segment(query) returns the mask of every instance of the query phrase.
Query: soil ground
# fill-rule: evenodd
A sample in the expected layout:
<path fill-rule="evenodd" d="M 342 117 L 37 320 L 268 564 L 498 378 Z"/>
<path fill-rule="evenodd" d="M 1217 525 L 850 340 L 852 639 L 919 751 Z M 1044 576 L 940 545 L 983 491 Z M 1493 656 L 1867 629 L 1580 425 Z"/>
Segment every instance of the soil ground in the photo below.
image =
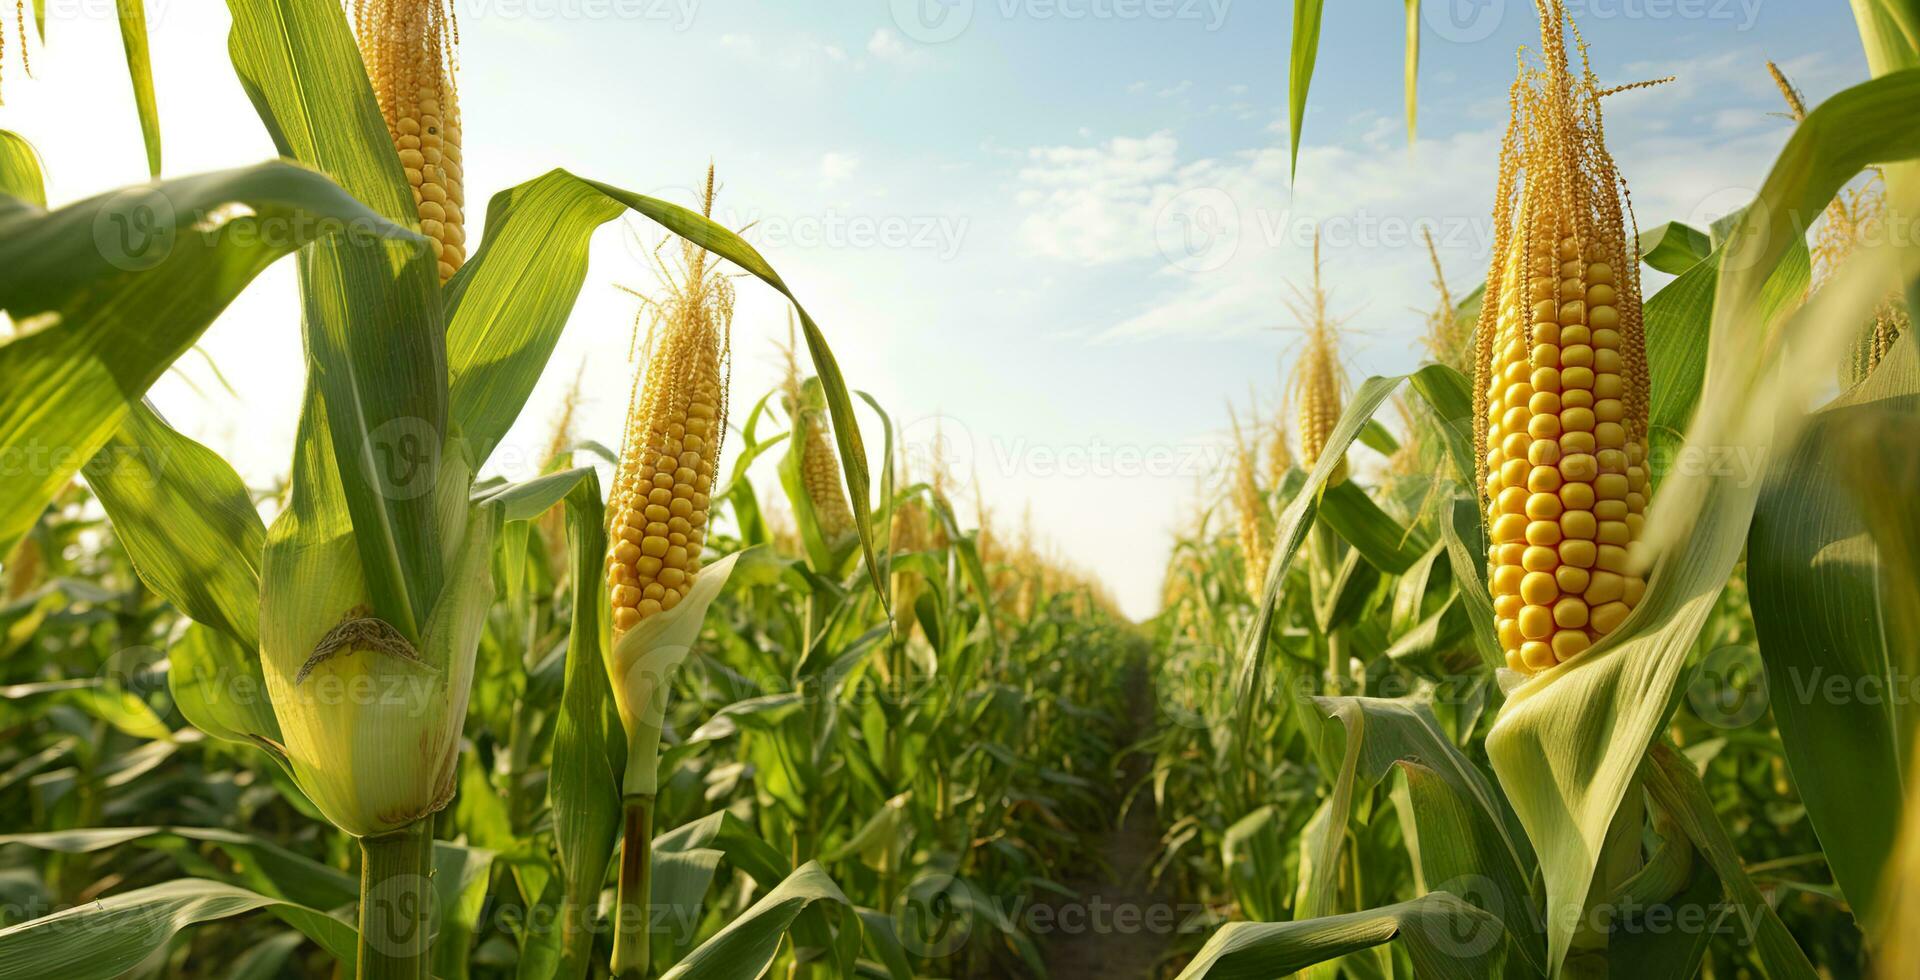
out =
<path fill-rule="evenodd" d="M 1120 825 L 1104 833 L 1099 843 L 1102 863 L 1064 882 L 1081 896 L 1079 903 L 1063 901 L 1054 905 L 1059 928 L 1045 939 L 1045 961 L 1051 980 L 1147 980 L 1159 976 L 1159 965 L 1184 914 L 1173 901 L 1147 888 L 1147 880 L 1158 843 L 1158 819 L 1151 791 L 1137 794 Z M 1128 672 L 1129 719 L 1120 741 L 1124 746 L 1150 733 L 1155 716 L 1149 671 L 1140 666 Z M 1123 792 L 1144 778 L 1150 760 L 1140 755 L 1129 755 L 1121 768 L 1118 785 Z"/>

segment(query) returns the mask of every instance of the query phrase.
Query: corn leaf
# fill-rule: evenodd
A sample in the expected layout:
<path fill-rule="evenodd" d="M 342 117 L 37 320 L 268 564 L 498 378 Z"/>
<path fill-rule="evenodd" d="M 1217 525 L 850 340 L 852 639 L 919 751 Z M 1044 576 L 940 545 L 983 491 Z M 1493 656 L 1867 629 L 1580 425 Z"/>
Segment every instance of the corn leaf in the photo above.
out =
<path fill-rule="evenodd" d="M 1509 941 L 1534 971 L 1545 974 L 1544 926 L 1529 890 L 1534 857 L 1515 819 L 1491 780 L 1447 739 L 1428 704 L 1412 699 L 1324 697 L 1312 699 L 1318 710 L 1342 723 L 1348 742 L 1348 766 L 1357 791 L 1369 793 L 1397 769 L 1405 774 L 1412 802 L 1413 825 L 1405 827 L 1427 888 L 1451 893 L 1491 914 L 1501 924 L 1475 937 L 1457 935 L 1453 938 L 1464 946 L 1496 947 Z"/>
<path fill-rule="evenodd" d="M 439 498 L 452 495 L 435 484 L 459 450 L 449 446 L 447 368 L 436 262 L 421 238 L 398 244 L 378 241 L 351 224 L 343 237 L 302 253 L 300 268 L 309 387 L 293 472 L 294 501 L 303 502 L 305 547 L 322 537 L 346 539 L 357 551 L 366 590 L 376 613 L 417 645 L 422 622 L 439 596 L 445 559 Z M 378 108 L 342 5 L 332 0 L 229 0 L 233 23 L 228 46 L 235 70 L 280 153 L 326 173 L 381 215 L 413 228 L 417 218 L 410 191 Z M 318 469 L 316 449 L 330 457 L 330 466 Z"/>
<path fill-rule="evenodd" d="M 46 205 L 43 168 L 36 150 L 26 139 L 11 131 L 0 129 L 0 195 L 18 198 L 43 209 Z"/>
<path fill-rule="evenodd" d="M 1532 678 L 1513 691 L 1487 739 L 1489 757 L 1540 858 L 1548 899 L 1549 965 L 1557 972 L 1588 899 L 1610 828 L 1645 754 L 1677 705 L 1685 660 L 1744 548 L 1760 484 L 1730 467 L 1701 466 L 1671 473 L 1656 498 L 1645 544 L 1658 557 L 1645 598 L 1619 630 L 1582 656 Z M 1899 121 L 1920 96 L 1920 72 L 1909 72 L 1848 89 L 1813 111 L 1787 144 L 1754 205 L 1742 213 L 1728 240 L 1712 316 L 1711 345 L 1700 404 L 1687 445 L 1718 451 L 1764 452 L 1771 441 L 1792 437 L 1800 405 L 1817 389 L 1816 379 L 1788 365 L 1787 354 L 1825 364 L 1824 353 L 1846 339 L 1817 327 L 1837 315 L 1852 323 L 1877 297 L 1852 285 L 1881 271 L 1870 264 L 1845 274 L 1843 286 L 1789 319 L 1781 311 L 1797 300 L 1767 286 L 1787 254 L 1803 246 L 1806 228 L 1840 187 L 1870 161 L 1920 156 L 1920 134 Z M 1795 963 L 1772 959 L 1765 964 L 1775 976 L 1794 973 Z M 1892 249 L 1878 249 L 1875 261 L 1885 263 Z"/>
<path fill-rule="evenodd" d="M 284 740 L 268 699 L 266 684 L 257 648 L 242 647 L 227 634 L 197 621 L 184 631 L 168 652 L 168 690 L 187 721 L 208 734 L 229 740 L 257 744 L 264 739 L 270 749 Z"/>
<path fill-rule="evenodd" d="M 552 352 L 584 280 L 589 239 L 595 228 L 631 209 L 758 278 L 792 301 L 827 403 L 870 575 L 885 601 L 868 518 L 870 480 L 866 455 L 843 376 L 822 332 L 778 274 L 754 248 L 735 233 L 686 208 L 556 170 L 498 195 L 489 204 L 485 238 L 470 262 L 450 281 L 447 293 L 454 413 L 460 430 L 476 447 L 475 459 L 482 462 L 519 413 Z"/>
<path fill-rule="evenodd" d="M 1754 947 L 1758 959 L 1770 978 L 1796 977 L 1811 980 L 1818 975 L 1766 897 L 1749 878 L 1730 837 L 1720 823 L 1713 802 L 1691 763 L 1669 745 L 1656 745 L 1642 767 L 1649 796 L 1680 824 L 1690 840 L 1719 878 L 1745 928 L 1744 939 Z"/>
<path fill-rule="evenodd" d="M 1401 942 L 1419 978 L 1479 980 L 1495 975 L 1501 944 L 1484 942 L 1483 936 L 1500 931 L 1501 923 L 1484 911 L 1446 892 L 1433 892 L 1412 900 L 1368 911 L 1281 923 L 1231 923 L 1214 934 L 1181 974 L 1178 980 L 1260 980 L 1289 975 L 1306 967 L 1397 940 Z"/>
<path fill-rule="evenodd" d="M 565 499 L 574 599 L 567 649 L 564 691 L 555 730 L 548 792 L 553 815 L 555 845 L 564 879 L 562 910 L 562 976 L 583 977 L 590 964 L 594 935 L 592 923 L 621 821 L 620 776 L 625 767 L 625 737 L 615 710 L 603 654 L 610 632 L 608 600 L 603 584 L 606 551 L 605 514 L 597 474 L 587 469 Z"/>
<path fill-rule="evenodd" d="M 851 910 L 851 903 L 817 862 L 807 862 L 732 921 L 717 934 L 687 955 L 662 976 L 662 980 L 733 980 L 759 976 L 773 960 L 790 928 L 803 912 L 822 903 Z M 862 940 L 858 915 L 843 915 L 836 953 L 849 968 Z"/>
<path fill-rule="evenodd" d="M 1235 683 L 1237 716 L 1234 729 L 1242 739 L 1251 737 L 1250 725 L 1264 669 L 1280 592 L 1316 514 L 1323 491 L 1334 470 L 1372 416 L 1384 406 L 1403 381 L 1415 379 L 1415 390 L 1424 397 L 1440 399 L 1430 403 L 1443 418 L 1452 419 L 1460 407 L 1455 396 L 1463 386 L 1458 373 L 1442 365 L 1430 364 L 1411 375 L 1369 378 L 1355 393 L 1327 441 L 1319 461 L 1279 517 L 1276 528 L 1275 545 L 1255 615 L 1243 633 Z"/>
<path fill-rule="evenodd" d="M 9 397 L 0 409 L 0 454 L 37 461 L 0 504 L 0 552 L 10 549 L 52 497 L 105 442 L 148 386 L 193 343 L 240 289 L 271 262 L 332 229 L 352 225 L 367 235 L 406 237 L 408 233 L 375 215 L 322 176 L 292 164 L 276 162 L 112 192 L 49 213 L 14 199 L 0 199 L 0 305 L 18 323 L 38 326 L 0 346 L 0 375 L 8 378 Z M 232 204 L 244 205 L 252 214 L 233 213 Z"/>
<path fill-rule="evenodd" d="M 1297 0 L 1294 4 L 1288 86 L 1290 158 L 1290 178 L 1297 175 L 1297 161 L 1308 95 L 1317 57 L 1324 0 Z"/>
<path fill-rule="evenodd" d="M 1749 540 L 1748 572 L 1754 620 L 1774 714 L 1794 781 L 1840 889 L 1862 922 L 1877 922 L 1876 894 L 1885 878 L 1902 811 L 1912 720 L 1904 709 L 1916 674 L 1912 643 L 1899 641 L 1881 604 L 1881 583 L 1889 571 L 1879 543 L 1884 533 L 1861 511 L 1860 494 L 1912 502 L 1920 487 L 1900 484 L 1901 470 L 1881 463 L 1866 477 L 1849 465 L 1856 453 L 1879 455 L 1892 447 L 1863 444 L 1862 435 L 1880 418 L 1910 424 L 1920 410 L 1920 366 L 1911 337 L 1904 337 L 1870 378 L 1816 414 L 1796 446 L 1770 462 Z"/>
<path fill-rule="evenodd" d="M 174 430 L 144 403 L 135 406 L 84 469 L 88 483 L 100 500 L 143 582 L 199 623 L 219 630 L 251 655 L 259 646 L 260 571 L 266 529 L 241 478 L 218 454 Z"/>
<path fill-rule="evenodd" d="M 124 974 L 170 943 L 174 936 L 189 926 L 265 909 L 295 928 L 347 965 L 354 962 L 358 935 L 354 925 L 307 906 L 266 896 L 237 886 L 188 877 L 123 893 L 74 907 L 0 931 L 0 978 L 69 977 L 110 977 Z"/>
<path fill-rule="evenodd" d="M 142 131 L 149 173 L 157 179 L 161 170 L 161 141 L 146 24 L 144 0 L 116 0 L 117 14 L 130 78 Z"/>
<path fill-rule="evenodd" d="M 1662 225 L 1642 232 L 1638 239 L 1641 261 L 1656 270 L 1677 276 L 1682 275 L 1709 255 L 1713 244 L 1707 234 L 1680 222 L 1668 222 Z"/>

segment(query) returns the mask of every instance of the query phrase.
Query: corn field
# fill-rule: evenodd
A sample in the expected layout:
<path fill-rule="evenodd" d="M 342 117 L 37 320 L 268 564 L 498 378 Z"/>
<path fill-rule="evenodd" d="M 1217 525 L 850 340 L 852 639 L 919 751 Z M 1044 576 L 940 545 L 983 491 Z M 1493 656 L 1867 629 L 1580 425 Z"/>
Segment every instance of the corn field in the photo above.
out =
<path fill-rule="evenodd" d="M 463 124 L 495 89 L 462 85 L 460 3 L 443 0 L 227 0 L 226 53 L 276 157 L 223 172 L 165 172 L 146 5 L 114 3 L 149 182 L 57 202 L 36 144 L 62 134 L 0 131 L 0 978 L 1073 978 L 1916 978 L 1920 966 L 1920 736 L 1920 360 L 1910 328 L 1919 293 L 1920 123 L 1920 0 L 1853 0 L 1823 13 L 1857 33 L 1869 73 L 1812 102 L 1770 61 L 1750 81 L 1778 93 L 1784 146 L 1737 210 L 1706 227 L 1634 208 L 1644 163 L 1611 142 L 1607 122 L 1674 79 L 1601 77 L 1575 2 L 1507 2 L 1533 35 L 1506 89 L 1466 92 L 1504 134 L 1474 177 L 1492 230 L 1470 280 L 1449 272 L 1432 234 L 1417 246 L 1430 306 L 1402 314 L 1422 342 L 1393 351 L 1401 372 L 1359 377 L 1344 311 L 1370 289 L 1324 261 L 1320 236 L 1281 316 L 1296 335 L 1265 388 L 1176 393 L 1221 406 L 1224 453 L 1180 514 L 1152 617 L 1129 617 L 1096 568 L 1071 561 L 1018 494 L 994 495 L 841 367 L 831 343 L 855 313 L 782 275 L 727 215 L 727 160 L 696 174 L 544 172 L 467 209 Z M 149 392 L 276 263 L 297 269 L 299 305 L 260 327 L 301 337 L 300 413 L 278 477 L 264 486 L 165 416 Z M 1285 79 L 1287 166 L 1320 135 L 1307 113 L 1327 4 L 1293 0 Z M 586 325 L 590 239 L 622 223 L 656 237 L 618 295 L 633 320 Z M 39 1 L 0 25 L 0 98 L 63 57 Z M 574 379 L 529 476 L 510 480 L 500 457 L 543 379 Z M 630 388 L 591 392 L 555 352 L 578 330 L 624 364 Z M 1409 141 L 1434 2 L 1407 1 L 1404 70 Z M 618 429 L 585 431 L 577 409 L 589 398 L 625 405 Z M 773 350 L 778 380 L 736 387 L 735 366 Z M 748 297 L 774 297 L 785 322 L 749 314 Z M 691 195 L 631 192 L 693 179 Z"/>

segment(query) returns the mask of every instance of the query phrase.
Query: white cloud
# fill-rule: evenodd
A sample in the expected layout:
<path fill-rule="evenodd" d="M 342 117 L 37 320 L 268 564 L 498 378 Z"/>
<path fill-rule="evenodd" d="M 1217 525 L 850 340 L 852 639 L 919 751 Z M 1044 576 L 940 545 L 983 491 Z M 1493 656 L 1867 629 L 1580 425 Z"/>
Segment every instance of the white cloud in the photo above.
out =
<path fill-rule="evenodd" d="M 927 61 L 927 54 L 923 49 L 910 43 L 898 32 L 891 28 L 884 27 L 876 29 L 867 44 L 867 52 L 881 62 L 902 66 L 917 66 Z"/>
<path fill-rule="evenodd" d="M 830 185 L 835 184 L 852 176 L 858 169 L 861 163 L 860 157 L 854 154 L 841 152 L 829 152 L 823 155 L 821 162 L 821 174 L 823 182 Z"/>
<path fill-rule="evenodd" d="M 1021 242 L 1035 254 L 1081 265 L 1099 265 L 1153 254 L 1152 228 L 1157 205 L 1174 194 L 1179 145 L 1172 133 L 1164 130 L 1144 138 L 1117 138 L 1093 147 L 1042 147 L 1029 150 L 1026 166 L 1018 173 L 1017 203 L 1029 214 L 1021 224 Z"/>

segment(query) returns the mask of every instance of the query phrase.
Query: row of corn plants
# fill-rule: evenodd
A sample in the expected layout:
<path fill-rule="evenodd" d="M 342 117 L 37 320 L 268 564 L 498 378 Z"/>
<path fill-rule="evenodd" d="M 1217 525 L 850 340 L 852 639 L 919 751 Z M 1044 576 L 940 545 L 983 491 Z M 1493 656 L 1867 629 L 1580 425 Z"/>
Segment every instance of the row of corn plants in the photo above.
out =
<path fill-rule="evenodd" d="M 29 817 L 0 838 L 0 976 L 724 977 L 1044 974 L 1042 937 L 1022 913 L 1089 851 L 1116 804 L 1111 774 L 1122 733 L 1120 675 L 1146 648 L 1096 585 L 1045 557 L 1042 542 L 958 513 L 941 459 L 911 475 L 882 406 L 846 383 L 820 328 L 748 242 L 712 221 L 713 172 L 698 211 L 557 170 L 497 195 L 468 240 L 452 7 L 429 0 L 232 0 L 231 60 L 281 158 L 239 170 L 159 181 L 48 210 L 37 156 L 23 135 L 0 131 L 0 369 L 0 456 L 28 461 L 0 510 L 6 585 L 0 807 Z M 173 426 L 143 396 L 257 273 L 290 253 L 298 264 L 307 385 L 287 481 L 260 489 Z M 514 483 L 483 474 L 549 363 L 585 277 L 589 235 L 631 211 L 671 236 L 654 282 L 636 284 L 636 371 L 624 430 L 598 442 L 559 418 L 542 476 Z M 791 299 L 788 378 L 738 418 L 729 415 L 735 281 L 745 276 Z M 146 93 L 143 26 L 122 12 L 137 91 Z M 749 468 L 777 459 L 779 494 L 754 486 Z M 159 135 L 142 109 L 155 171 Z"/>
<path fill-rule="evenodd" d="M 1156 623 L 1163 722 L 1147 744 L 1162 805 L 1161 882 L 1233 921 L 1176 952 L 1180 977 L 1912 976 L 1919 812 L 1905 807 L 1916 735 L 1909 710 L 1920 565 L 1914 500 L 1920 383 L 1908 312 L 1920 292 L 1920 255 L 1898 218 L 1919 203 L 1911 109 L 1920 90 L 1920 7 L 1894 0 L 1853 4 L 1873 77 L 1811 108 L 1773 66 L 1796 127 L 1752 205 L 1704 230 L 1671 223 L 1641 231 L 1628 203 L 1634 165 L 1607 152 L 1603 100 L 1624 88 L 1603 85 L 1561 3 L 1538 0 L 1542 44 L 1519 68 L 1491 199 L 1497 238 L 1484 284 L 1459 302 L 1442 277 L 1427 328 L 1430 362 L 1408 375 L 1345 385 L 1319 276 L 1298 309 L 1306 336 L 1285 412 L 1236 427 L 1236 453 L 1219 499 L 1200 508 L 1175 546 Z M 1294 41 L 1295 140 L 1323 5 L 1299 3 Z M 1385 460 L 1361 469 L 1345 458 L 1358 442 Z M 1666 286 L 1647 294 L 1643 269 L 1665 274 Z"/>

